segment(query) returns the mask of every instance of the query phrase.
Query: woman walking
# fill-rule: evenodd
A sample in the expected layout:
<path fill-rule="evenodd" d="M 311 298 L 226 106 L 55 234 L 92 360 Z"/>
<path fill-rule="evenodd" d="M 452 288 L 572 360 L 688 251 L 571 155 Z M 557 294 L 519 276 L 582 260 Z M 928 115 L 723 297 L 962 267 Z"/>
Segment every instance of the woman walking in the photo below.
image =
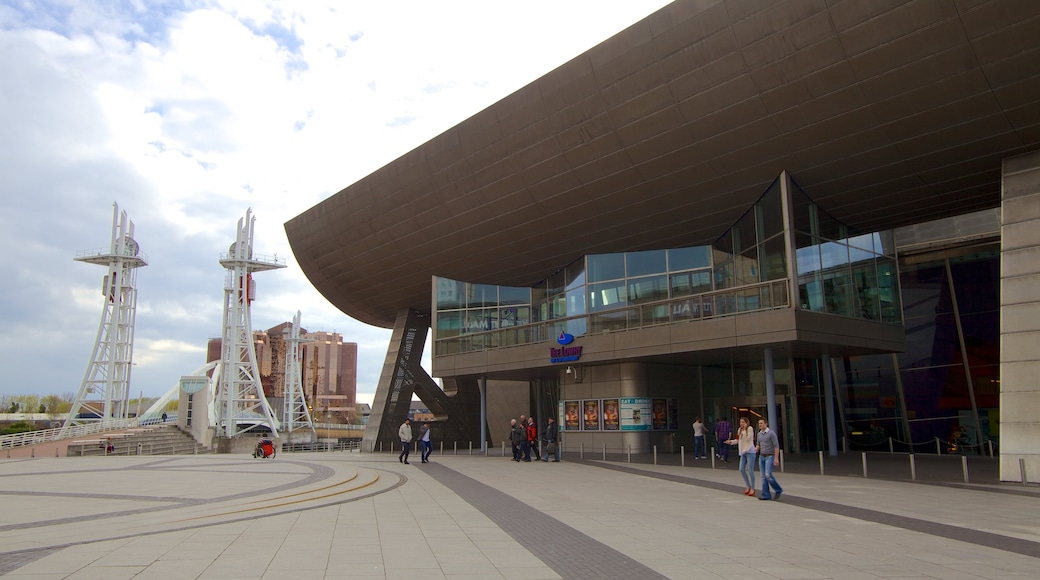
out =
<path fill-rule="evenodd" d="M 756 456 L 754 429 L 750 427 L 749 419 L 742 416 L 739 420 L 739 427 L 737 433 L 737 438 L 726 441 L 726 443 L 731 445 L 735 444 L 738 446 L 739 460 L 739 464 L 738 468 L 743 478 L 747 488 L 743 494 L 753 497 L 755 494 L 755 473 L 754 468 Z"/>

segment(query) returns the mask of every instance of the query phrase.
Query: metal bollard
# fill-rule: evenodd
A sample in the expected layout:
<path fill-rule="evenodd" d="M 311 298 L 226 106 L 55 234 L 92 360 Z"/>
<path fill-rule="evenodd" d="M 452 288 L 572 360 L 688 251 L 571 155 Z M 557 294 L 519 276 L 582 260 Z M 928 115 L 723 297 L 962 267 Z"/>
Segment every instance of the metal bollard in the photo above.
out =
<path fill-rule="evenodd" d="M 941 455 L 941 447 L 940 438 L 935 436 L 936 452 L 937 455 Z"/>
<path fill-rule="evenodd" d="M 915 455 L 911 453 L 909 457 L 912 481 L 916 481 L 916 464 Z"/>
<path fill-rule="evenodd" d="M 502 449 L 501 453 L 502 457 L 505 457 L 505 450 L 506 442 L 504 441 L 502 441 Z"/>
<path fill-rule="evenodd" d="M 631 444 L 629 444 L 628 449 L 628 457 L 627 459 L 628 463 L 631 463 L 631 454 L 632 456 L 631 448 Z"/>
<path fill-rule="evenodd" d="M 989 450 L 989 457 L 994 457 L 993 445 L 993 441 L 992 440 L 988 440 L 987 442 Z"/>
<path fill-rule="evenodd" d="M 440 450 L 439 455 L 443 455 L 444 444 L 443 439 L 440 443 Z"/>
<path fill-rule="evenodd" d="M 653 447 L 653 464 L 657 466 L 657 447 L 655 444 Z"/>
<path fill-rule="evenodd" d="M 469 453 L 470 457 L 472 455 L 473 447 L 473 442 L 471 441 L 469 441 Z"/>
<path fill-rule="evenodd" d="M 889 448 L 890 454 L 893 454 L 894 452 L 893 440 L 892 437 L 888 437 Z"/>
<path fill-rule="evenodd" d="M 964 483 L 969 483 L 969 478 L 967 460 L 967 456 L 962 456 L 962 467 Z"/>
<path fill-rule="evenodd" d="M 602 455 L 603 461 L 606 461 L 606 448 L 605 441 L 602 445 Z"/>
<path fill-rule="evenodd" d="M 867 456 L 866 452 L 862 452 L 862 465 L 863 477 L 866 479 L 868 476 L 867 461 Z"/>
<path fill-rule="evenodd" d="M 583 441 L 580 445 L 579 456 L 579 458 L 582 462 L 584 459 L 584 443 Z"/>
<path fill-rule="evenodd" d="M 716 467 L 716 451 L 714 447 L 712 447 L 711 449 L 710 447 L 711 455 L 711 465 L 713 469 Z"/>
<path fill-rule="evenodd" d="M 777 454 L 780 462 L 780 465 L 779 465 L 781 473 L 784 473 L 785 469 L 785 460 L 784 451 L 782 450 L 777 450 Z"/>
<path fill-rule="evenodd" d="M 824 453 L 823 451 L 819 451 L 819 461 L 820 475 L 824 475 L 825 474 L 824 469 Z"/>
<path fill-rule="evenodd" d="M 457 442 L 456 440 L 453 444 L 454 448 L 454 455 L 456 455 L 456 457 L 458 453 L 457 450 Z"/>
<path fill-rule="evenodd" d="M 1025 462 L 1024 458 L 1019 458 L 1018 462 L 1020 470 L 1022 487 L 1027 485 L 1027 474 L 1025 466 Z"/>
<path fill-rule="evenodd" d="M 681 458 L 681 467 L 685 467 L 685 450 L 684 446 L 680 446 Z"/>

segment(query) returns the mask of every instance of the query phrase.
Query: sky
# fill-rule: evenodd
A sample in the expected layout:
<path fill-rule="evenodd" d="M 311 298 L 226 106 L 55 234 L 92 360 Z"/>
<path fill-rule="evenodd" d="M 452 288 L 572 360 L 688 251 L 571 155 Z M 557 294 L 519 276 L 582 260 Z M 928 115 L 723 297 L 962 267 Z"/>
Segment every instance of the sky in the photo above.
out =
<path fill-rule="evenodd" d="M 0 247 L 6 248 L 5 283 L 1 284 L 0 394 L 61 394 L 77 392 L 91 355 L 103 309 L 103 267 L 72 260 L 79 251 L 108 248 L 114 202 L 135 222 L 135 238 L 149 263 L 137 272 L 138 297 L 130 390 L 132 395 L 159 396 L 205 362 L 206 341 L 220 336 L 226 272 L 217 261 L 235 239 L 237 223 L 250 208 L 256 219 L 254 253 L 285 259 L 286 268 L 256 274 L 257 296 L 251 311 L 252 328 L 260 331 L 291 320 L 299 309 L 305 330 L 337 332 L 358 345 L 358 401 L 369 402 L 375 390 L 391 332 L 353 320 L 326 301 L 299 270 L 284 231 L 285 222 L 668 3 L 664 0 L 393 1 L 129 0 L 0 0 Z"/>

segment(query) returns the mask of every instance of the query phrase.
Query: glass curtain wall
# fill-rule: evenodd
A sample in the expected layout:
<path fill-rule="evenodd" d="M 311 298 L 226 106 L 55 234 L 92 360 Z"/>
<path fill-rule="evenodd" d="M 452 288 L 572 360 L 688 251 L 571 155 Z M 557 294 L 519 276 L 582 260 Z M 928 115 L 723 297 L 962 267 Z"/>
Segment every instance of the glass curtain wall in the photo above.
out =
<path fill-rule="evenodd" d="M 907 350 L 894 358 L 890 355 L 851 357 L 836 361 L 835 377 L 846 413 L 846 425 L 853 448 L 886 447 L 891 436 L 898 448 L 934 453 L 937 438 L 941 452 L 976 454 L 989 451 L 983 447 L 988 440 L 999 441 L 999 247 L 961 251 L 954 255 L 919 256 L 902 262 L 899 275 L 903 295 Z M 900 406 L 898 387 L 901 381 L 905 403 L 905 416 Z"/>

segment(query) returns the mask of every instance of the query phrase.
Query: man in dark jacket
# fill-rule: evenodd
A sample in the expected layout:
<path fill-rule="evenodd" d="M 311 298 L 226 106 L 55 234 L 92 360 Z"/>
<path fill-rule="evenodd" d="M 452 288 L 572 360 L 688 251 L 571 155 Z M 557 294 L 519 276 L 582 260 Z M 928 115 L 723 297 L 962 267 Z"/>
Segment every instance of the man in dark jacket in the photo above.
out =
<path fill-rule="evenodd" d="M 512 419 L 510 425 L 510 435 L 509 433 L 513 456 L 513 460 L 519 462 L 521 459 L 521 443 L 523 439 L 526 439 L 526 434 L 522 427 L 518 425 L 516 419 Z"/>
<path fill-rule="evenodd" d="M 554 417 L 549 416 L 548 423 L 545 432 L 545 438 L 547 445 L 547 450 L 544 459 L 548 463 L 550 454 L 554 456 L 554 462 L 560 462 L 560 458 L 558 443 L 558 432 L 556 423 Z"/>

